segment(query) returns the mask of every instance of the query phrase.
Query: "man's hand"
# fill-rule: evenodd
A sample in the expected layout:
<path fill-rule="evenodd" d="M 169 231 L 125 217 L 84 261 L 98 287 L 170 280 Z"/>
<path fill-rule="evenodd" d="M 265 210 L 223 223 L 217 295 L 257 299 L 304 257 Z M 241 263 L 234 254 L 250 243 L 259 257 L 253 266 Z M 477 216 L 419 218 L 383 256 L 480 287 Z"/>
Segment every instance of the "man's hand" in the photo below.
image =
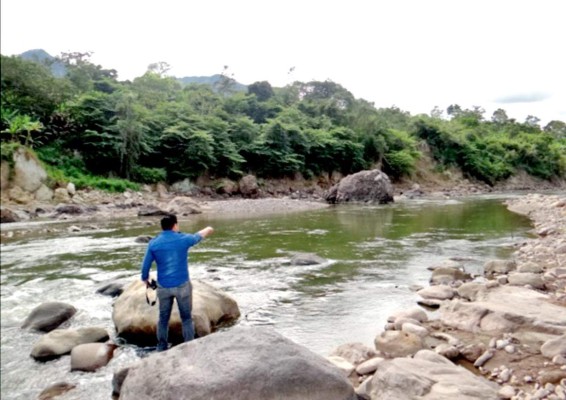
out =
<path fill-rule="evenodd" d="M 204 238 L 205 238 L 210 235 L 214 232 L 214 229 L 212 227 L 208 226 L 197 233 L 199 234 Z"/>

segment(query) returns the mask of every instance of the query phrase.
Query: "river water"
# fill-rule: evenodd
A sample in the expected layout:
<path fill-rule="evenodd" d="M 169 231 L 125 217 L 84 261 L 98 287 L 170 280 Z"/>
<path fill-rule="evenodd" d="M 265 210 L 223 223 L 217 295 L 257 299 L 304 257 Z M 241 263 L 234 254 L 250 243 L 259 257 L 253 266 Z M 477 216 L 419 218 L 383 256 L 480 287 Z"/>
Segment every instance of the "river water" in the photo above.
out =
<path fill-rule="evenodd" d="M 420 200 L 381 206 L 340 206 L 314 211 L 271 216 L 228 218 L 198 215 L 181 221 L 181 231 L 194 232 L 209 224 L 215 227 L 215 234 L 190 251 L 190 269 L 192 278 L 208 282 L 228 292 L 238 302 L 242 315 L 237 324 L 271 326 L 285 336 L 324 356 L 343 343 L 360 342 L 372 347 L 375 336 L 381 332 L 388 316 L 401 309 L 415 306 L 418 296 L 409 288 L 413 285 L 426 285 L 430 276 L 429 266 L 437 265 L 450 258 L 461 259 L 467 272 L 479 273 L 485 260 L 508 257 L 513 250 L 513 245 L 527 236 L 531 227 L 527 219 L 509 212 L 502 203 L 504 197 L 484 197 L 438 201 Z M 146 245 L 134 243 L 137 236 L 158 234 L 158 219 L 136 219 L 80 223 L 40 222 L 1 225 L 2 232 L 12 231 L 14 235 L 1 241 L 1 399 L 34 399 L 47 386 L 62 381 L 78 385 L 59 399 L 106 399 L 110 398 L 112 374 L 147 354 L 147 350 L 126 344 L 121 345 L 108 365 L 93 373 L 70 372 L 70 356 L 45 363 L 36 362 L 28 355 L 41 334 L 20 329 L 20 325 L 33 308 L 46 301 L 62 301 L 74 305 L 79 311 L 64 327 L 74 328 L 94 326 L 106 327 L 112 339 L 116 339 L 111 316 L 113 299 L 95 292 L 103 284 L 115 281 L 126 283 L 138 278 L 138 270 Z M 314 253 L 328 260 L 324 264 L 313 266 L 292 266 L 289 261 L 296 253 Z M 70 225 L 79 225 L 80 232 L 71 232 Z"/>

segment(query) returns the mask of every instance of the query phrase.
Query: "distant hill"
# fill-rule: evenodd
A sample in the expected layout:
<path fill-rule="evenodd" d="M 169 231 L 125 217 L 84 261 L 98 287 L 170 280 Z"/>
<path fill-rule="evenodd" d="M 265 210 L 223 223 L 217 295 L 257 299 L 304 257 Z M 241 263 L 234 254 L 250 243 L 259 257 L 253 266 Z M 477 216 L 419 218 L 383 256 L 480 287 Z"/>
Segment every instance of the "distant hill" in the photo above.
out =
<path fill-rule="evenodd" d="M 34 50 L 29 50 L 19 55 L 20 58 L 47 66 L 55 77 L 62 77 L 66 75 L 66 69 L 65 65 L 52 56 L 43 49 L 32 49 Z M 214 90 L 223 75 L 218 74 L 210 76 L 190 76 L 179 78 L 177 78 L 181 83 L 186 85 L 194 83 L 195 84 L 201 84 L 210 85 Z M 233 90 L 237 92 L 243 92 L 247 91 L 247 86 L 236 81 L 234 81 Z"/>
<path fill-rule="evenodd" d="M 29 50 L 19 55 L 19 57 L 26 60 L 35 62 L 47 66 L 55 77 L 62 77 L 66 75 L 66 69 L 63 63 L 62 63 L 42 49 L 32 49 L 34 50 Z"/>
<path fill-rule="evenodd" d="M 186 84 L 202 84 L 209 85 L 215 88 L 222 76 L 220 74 L 216 74 L 211 76 L 192 76 L 180 78 L 177 78 L 181 83 Z M 236 81 L 235 82 L 233 88 L 234 91 L 242 92 L 247 90 L 247 85 L 242 84 Z"/>

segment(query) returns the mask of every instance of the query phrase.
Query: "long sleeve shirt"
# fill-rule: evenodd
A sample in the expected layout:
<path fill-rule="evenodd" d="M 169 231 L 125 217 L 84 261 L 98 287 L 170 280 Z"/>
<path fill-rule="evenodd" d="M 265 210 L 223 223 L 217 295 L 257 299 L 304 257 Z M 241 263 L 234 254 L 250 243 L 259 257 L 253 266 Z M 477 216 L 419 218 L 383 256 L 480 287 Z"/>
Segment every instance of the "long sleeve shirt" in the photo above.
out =
<path fill-rule="evenodd" d="M 141 279 L 145 281 L 149 276 L 149 272 L 152 264 L 155 260 L 157 267 L 157 281 L 160 286 L 168 288 L 180 286 L 189 280 L 188 259 L 188 254 L 189 248 L 199 243 L 203 238 L 199 233 L 193 234 L 188 234 L 177 232 L 170 230 L 165 230 L 149 242 L 141 267 Z"/>

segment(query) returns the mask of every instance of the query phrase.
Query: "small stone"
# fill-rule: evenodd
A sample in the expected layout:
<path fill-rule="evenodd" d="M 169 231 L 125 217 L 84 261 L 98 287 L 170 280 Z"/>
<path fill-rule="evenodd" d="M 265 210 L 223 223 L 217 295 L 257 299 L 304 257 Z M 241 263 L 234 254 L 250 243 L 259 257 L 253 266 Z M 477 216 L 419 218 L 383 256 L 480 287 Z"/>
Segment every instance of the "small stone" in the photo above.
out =
<path fill-rule="evenodd" d="M 516 349 L 515 346 L 510 344 L 510 345 L 505 346 L 504 349 L 507 353 L 511 354 L 515 353 Z"/>
<path fill-rule="evenodd" d="M 498 395 L 499 395 L 501 399 L 511 399 L 514 395 L 515 397 L 515 388 L 509 385 L 505 385 L 498 391 Z"/>

